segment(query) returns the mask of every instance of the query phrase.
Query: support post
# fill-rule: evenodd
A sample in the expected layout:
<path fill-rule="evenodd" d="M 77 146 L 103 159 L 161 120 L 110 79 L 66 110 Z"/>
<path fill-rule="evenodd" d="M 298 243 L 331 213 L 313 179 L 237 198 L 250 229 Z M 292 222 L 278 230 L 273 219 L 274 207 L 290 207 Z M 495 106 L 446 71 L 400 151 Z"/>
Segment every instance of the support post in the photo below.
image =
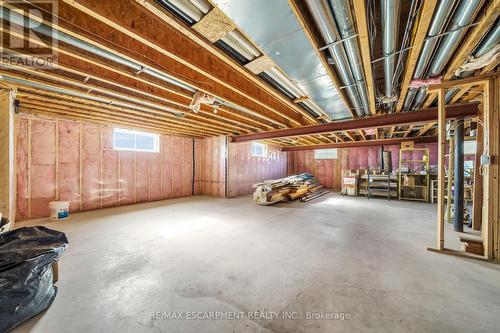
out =
<path fill-rule="evenodd" d="M 14 108 L 13 104 L 15 99 L 15 92 L 11 90 L 0 90 L 0 165 L 2 166 L 0 169 L 0 211 L 4 217 L 9 219 L 9 224 L 3 227 L 4 230 L 10 230 L 15 220 L 16 212 L 15 208 L 16 200 L 16 185 L 15 154 L 14 118 Z"/>
<path fill-rule="evenodd" d="M 459 119 L 455 121 L 455 129 L 454 133 L 455 143 L 455 157 L 454 174 L 455 178 L 454 185 L 454 201 L 453 199 L 454 207 L 454 230 L 458 232 L 463 232 L 464 208 L 464 124 L 463 119 Z"/>
<path fill-rule="evenodd" d="M 499 97 L 498 90 L 495 90 L 499 88 L 498 79 L 494 80 L 490 79 L 484 83 L 484 101 L 483 118 L 486 129 L 484 134 L 487 145 L 484 149 L 490 157 L 490 163 L 484 166 L 483 187 L 482 229 L 484 252 L 485 258 L 496 260 L 500 259 L 499 246 L 499 237 L 498 233 L 500 221 L 499 212 L 499 189 L 500 185 L 499 164 L 499 159 L 500 147 L 499 149 L 500 123 Z"/>
<path fill-rule="evenodd" d="M 447 191 L 446 195 L 447 199 L 447 221 L 448 223 L 452 223 L 451 213 L 452 203 L 452 192 L 454 177 L 454 167 L 455 161 L 454 157 L 455 149 L 455 144 L 454 136 L 450 136 L 449 144 L 449 148 L 448 171 L 448 176 Z"/>
<path fill-rule="evenodd" d="M 474 164 L 474 175 L 473 198 L 473 202 L 472 225 L 473 229 L 478 231 L 481 230 L 481 224 L 483 193 L 483 177 L 480 173 L 480 160 L 483 153 L 483 136 L 484 130 L 482 125 L 478 123 L 477 127 L 476 146 L 476 152 Z M 479 109 L 478 119 L 482 121 L 482 110 L 483 106 L 481 105 Z"/>
<path fill-rule="evenodd" d="M 445 164 L 444 166 L 445 156 L 446 134 L 445 129 L 446 125 L 445 110 L 445 90 L 440 88 L 438 95 L 438 203 L 437 226 L 437 249 L 443 250 L 444 246 L 444 197 L 445 175 Z"/>

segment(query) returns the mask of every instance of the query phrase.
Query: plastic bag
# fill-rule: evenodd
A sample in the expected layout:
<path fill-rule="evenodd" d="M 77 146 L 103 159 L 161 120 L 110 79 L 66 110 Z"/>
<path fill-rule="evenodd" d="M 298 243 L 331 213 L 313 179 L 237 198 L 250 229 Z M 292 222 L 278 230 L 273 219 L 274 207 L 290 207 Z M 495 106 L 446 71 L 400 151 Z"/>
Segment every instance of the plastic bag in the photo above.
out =
<path fill-rule="evenodd" d="M 48 308 L 55 297 L 57 289 L 53 284 L 52 265 L 61 255 L 68 245 L 68 241 L 64 233 L 40 226 L 34 227 L 24 227 L 0 234 L 0 332 L 5 332 L 11 329 Z"/>

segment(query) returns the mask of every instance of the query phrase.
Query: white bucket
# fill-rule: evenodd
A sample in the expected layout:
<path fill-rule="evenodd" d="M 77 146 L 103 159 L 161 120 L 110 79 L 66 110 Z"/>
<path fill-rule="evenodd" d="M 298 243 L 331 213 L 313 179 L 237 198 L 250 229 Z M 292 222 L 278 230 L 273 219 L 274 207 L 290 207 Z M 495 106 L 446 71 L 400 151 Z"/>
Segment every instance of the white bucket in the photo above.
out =
<path fill-rule="evenodd" d="M 67 218 L 69 215 L 69 208 L 70 202 L 68 201 L 55 201 L 49 203 L 50 214 L 50 218 L 53 220 L 59 220 Z"/>

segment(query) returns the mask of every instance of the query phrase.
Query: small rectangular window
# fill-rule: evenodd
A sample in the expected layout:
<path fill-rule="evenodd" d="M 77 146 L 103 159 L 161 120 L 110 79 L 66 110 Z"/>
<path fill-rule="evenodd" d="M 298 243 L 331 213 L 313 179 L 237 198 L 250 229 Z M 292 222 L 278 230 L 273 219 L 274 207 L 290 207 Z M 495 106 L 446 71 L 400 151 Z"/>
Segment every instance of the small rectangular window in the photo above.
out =
<path fill-rule="evenodd" d="M 257 157 L 267 157 L 267 145 L 265 144 L 260 143 L 256 142 L 252 142 L 251 153 L 252 156 Z"/>
<path fill-rule="evenodd" d="M 118 128 L 113 128 L 113 149 L 118 150 L 138 151 L 147 152 L 159 152 L 159 135 L 157 134 Z"/>
<path fill-rule="evenodd" d="M 337 159 L 337 149 L 335 148 L 331 148 L 333 149 L 316 149 L 314 152 L 314 158 L 318 160 L 323 159 Z"/>

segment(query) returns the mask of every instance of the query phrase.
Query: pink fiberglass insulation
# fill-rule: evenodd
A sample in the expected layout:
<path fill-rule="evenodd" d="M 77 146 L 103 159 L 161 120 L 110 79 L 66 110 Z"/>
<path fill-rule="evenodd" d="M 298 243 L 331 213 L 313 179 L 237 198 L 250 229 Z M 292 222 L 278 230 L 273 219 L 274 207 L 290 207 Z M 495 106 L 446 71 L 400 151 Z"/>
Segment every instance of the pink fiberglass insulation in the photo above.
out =
<path fill-rule="evenodd" d="M 149 200 L 153 201 L 162 199 L 161 194 L 161 153 L 150 153 L 150 175 L 149 196 Z"/>
<path fill-rule="evenodd" d="M 314 159 L 314 150 L 296 151 L 287 152 L 288 164 L 288 169 L 287 174 L 290 175 L 298 174 L 306 172 L 314 175 L 325 188 L 339 190 L 341 186 L 340 179 L 342 158 L 344 154 L 342 150 L 339 150 L 337 159 Z"/>
<path fill-rule="evenodd" d="M 100 208 L 101 196 L 101 176 L 100 172 L 101 168 L 101 147 L 100 126 L 98 125 L 83 123 L 82 128 L 82 190 L 82 204 L 83 210 L 95 209 Z"/>
<path fill-rule="evenodd" d="M 224 197 L 225 193 L 225 138 L 221 136 L 201 140 L 195 147 L 195 153 L 197 156 L 197 169 L 199 188 L 199 193 L 220 197 Z"/>
<path fill-rule="evenodd" d="M 16 120 L 17 140 L 16 152 L 17 164 L 17 219 L 45 217 L 49 215 L 48 202 L 58 200 L 70 201 L 70 211 L 87 210 L 168 198 L 172 198 L 173 178 L 175 177 L 176 196 L 191 195 L 193 166 L 192 151 L 193 139 L 162 135 L 160 141 L 160 153 L 118 151 L 113 149 L 113 127 L 91 123 L 24 115 L 19 115 Z"/>
<path fill-rule="evenodd" d="M 32 120 L 31 129 L 31 167 L 29 165 L 31 178 L 31 193 L 30 197 L 31 207 L 31 217 L 35 218 L 42 217 L 49 215 L 49 209 L 48 204 L 55 199 L 56 191 L 56 122 L 43 119 Z"/>
<path fill-rule="evenodd" d="M 193 174 L 193 140 L 189 138 L 183 138 L 183 142 L 182 147 L 183 148 L 182 155 L 182 166 L 181 170 L 182 172 L 182 187 L 181 191 L 183 196 L 188 196 L 192 194 Z"/>
<path fill-rule="evenodd" d="M 118 152 L 112 149 L 105 148 L 103 152 L 103 160 L 102 189 L 102 207 L 108 207 L 117 206 L 119 199 L 118 176 Z"/>
<path fill-rule="evenodd" d="M 20 119 L 17 123 L 16 133 L 17 141 L 16 148 L 17 170 L 16 168 L 17 176 L 17 203 L 16 218 L 20 219 L 28 216 L 28 119 Z"/>
<path fill-rule="evenodd" d="M 161 159 L 162 159 L 161 171 L 162 177 L 162 188 L 161 190 L 163 199 L 173 198 L 172 187 L 172 178 L 174 165 L 173 164 L 173 137 L 169 136 L 164 136 L 162 139 Z"/>
<path fill-rule="evenodd" d="M 80 209 L 80 184 L 79 180 L 80 174 L 80 152 L 79 148 L 80 140 L 80 126 L 77 122 L 58 122 L 58 146 L 59 178 L 58 182 L 59 190 L 59 196 L 58 200 L 70 202 L 70 210 L 75 211 Z"/>
<path fill-rule="evenodd" d="M 286 153 L 281 151 L 280 147 L 272 145 L 267 145 L 267 157 L 258 157 L 252 156 L 251 152 L 252 142 L 245 142 L 243 143 L 230 143 L 228 149 L 228 192 L 229 197 L 233 197 L 252 193 L 254 184 L 265 180 L 282 178 L 286 176 L 287 162 Z"/>
<path fill-rule="evenodd" d="M 131 151 L 119 151 L 119 177 L 118 181 L 119 183 L 119 205 L 130 204 L 134 203 L 135 181 L 135 152 Z"/>
<path fill-rule="evenodd" d="M 172 188 L 173 197 L 177 198 L 183 196 L 182 189 L 182 170 L 183 166 L 182 163 L 182 159 L 183 147 L 182 147 L 184 139 L 180 137 L 173 137 L 173 154 L 171 157 L 173 161 Z"/>
<path fill-rule="evenodd" d="M 150 171 L 149 164 L 150 166 L 149 159 L 151 154 L 146 152 L 136 152 L 136 166 L 135 164 L 136 172 L 135 197 L 135 202 L 145 202 L 149 200 L 148 195 L 149 197 L 149 175 Z"/>

